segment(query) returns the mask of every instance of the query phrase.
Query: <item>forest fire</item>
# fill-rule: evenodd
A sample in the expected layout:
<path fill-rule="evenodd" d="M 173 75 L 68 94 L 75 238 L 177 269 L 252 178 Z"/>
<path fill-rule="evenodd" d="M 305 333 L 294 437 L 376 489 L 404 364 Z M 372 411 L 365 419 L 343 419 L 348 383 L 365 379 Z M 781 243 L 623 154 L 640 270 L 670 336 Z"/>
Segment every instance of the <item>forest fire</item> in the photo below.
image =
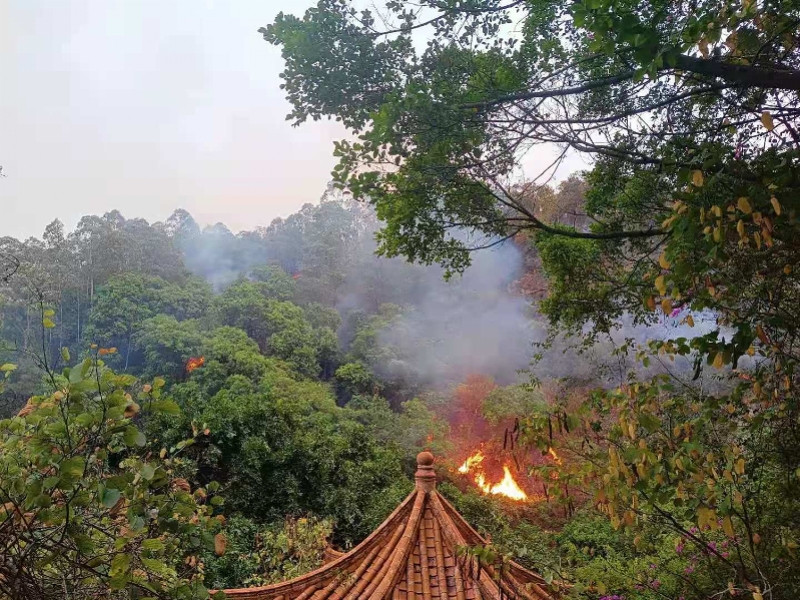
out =
<path fill-rule="evenodd" d="M 205 364 L 205 356 L 197 357 L 192 357 L 187 361 L 186 366 L 186 372 L 189 373 L 202 366 Z"/>
<path fill-rule="evenodd" d="M 502 480 L 494 484 L 488 482 L 485 474 L 482 469 L 481 464 L 485 459 L 485 455 L 479 450 L 466 459 L 464 463 L 458 469 L 459 473 L 467 474 L 474 470 L 475 473 L 473 479 L 475 483 L 484 493 L 489 494 L 500 495 L 513 500 L 520 501 L 524 501 L 528 500 L 528 495 L 520 488 L 507 465 L 503 465 L 504 476 Z"/>

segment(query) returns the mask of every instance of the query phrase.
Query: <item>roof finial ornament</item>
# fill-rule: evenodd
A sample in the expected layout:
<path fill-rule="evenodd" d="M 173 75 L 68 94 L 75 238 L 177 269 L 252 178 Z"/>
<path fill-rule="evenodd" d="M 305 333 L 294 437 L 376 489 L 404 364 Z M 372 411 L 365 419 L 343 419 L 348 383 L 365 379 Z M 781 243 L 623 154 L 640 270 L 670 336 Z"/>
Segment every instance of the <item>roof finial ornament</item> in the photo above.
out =
<path fill-rule="evenodd" d="M 418 468 L 415 475 L 416 486 L 418 490 L 429 492 L 433 491 L 436 486 L 436 477 L 433 466 L 434 460 L 433 454 L 427 451 L 423 451 L 417 455 L 417 464 Z"/>

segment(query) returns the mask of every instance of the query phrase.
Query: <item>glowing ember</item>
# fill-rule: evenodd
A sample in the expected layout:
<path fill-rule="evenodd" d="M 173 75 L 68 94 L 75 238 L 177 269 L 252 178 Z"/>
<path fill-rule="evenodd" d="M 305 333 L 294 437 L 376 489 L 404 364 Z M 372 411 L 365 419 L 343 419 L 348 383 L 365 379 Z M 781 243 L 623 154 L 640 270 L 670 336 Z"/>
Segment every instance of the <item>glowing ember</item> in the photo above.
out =
<path fill-rule="evenodd" d="M 465 460 L 458 470 L 461 473 L 466 474 L 475 469 L 474 482 L 484 493 L 488 494 L 501 495 L 514 500 L 520 501 L 524 501 L 528 499 L 527 494 L 522 490 L 514 479 L 508 466 L 503 465 L 504 477 L 500 482 L 493 484 L 487 482 L 485 474 L 480 470 L 480 466 L 485 457 L 481 451 L 477 451 Z"/>
<path fill-rule="evenodd" d="M 204 355 L 198 358 L 192 357 L 187 361 L 186 368 L 186 372 L 189 373 L 202 366 L 205 364 L 205 360 Z"/>

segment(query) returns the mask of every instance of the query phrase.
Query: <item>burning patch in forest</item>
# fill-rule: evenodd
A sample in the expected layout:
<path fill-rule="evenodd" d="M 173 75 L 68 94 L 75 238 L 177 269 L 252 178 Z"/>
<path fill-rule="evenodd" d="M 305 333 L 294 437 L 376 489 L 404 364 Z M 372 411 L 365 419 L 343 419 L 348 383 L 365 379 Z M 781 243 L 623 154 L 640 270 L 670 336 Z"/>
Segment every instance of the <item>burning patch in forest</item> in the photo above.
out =
<path fill-rule="evenodd" d="M 186 373 L 190 373 L 196 369 L 203 366 L 205 363 L 205 356 L 199 357 L 192 357 L 187 361 L 185 371 L 186 369 Z"/>
<path fill-rule="evenodd" d="M 502 466 L 503 474 L 502 479 L 493 484 L 490 480 L 483 467 L 483 463 L 486 457 L 480 449 L 466 459 L 464 463 L 458 468 L 458 472 L 464 474 L 472 474 L 474 483 L 486 494 L 499 495 L 517 501 L 525 501 L 529 500 L 529 496 L 518 484 L 511 472 L 509 465 L 505 464 Z"/>

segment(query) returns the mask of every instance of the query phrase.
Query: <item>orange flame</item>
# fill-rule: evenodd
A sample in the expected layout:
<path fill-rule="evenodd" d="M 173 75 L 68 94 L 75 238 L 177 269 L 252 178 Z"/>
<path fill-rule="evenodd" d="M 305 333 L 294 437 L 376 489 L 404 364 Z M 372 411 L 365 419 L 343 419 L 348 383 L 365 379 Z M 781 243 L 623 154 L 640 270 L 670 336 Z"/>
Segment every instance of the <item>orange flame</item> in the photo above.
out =
<path fill-rule="evenodd" d="M 205 364 L 205 358 L 206 357 L 202 356 L 198 358 L 192 357 L 187 361 L 186 368 L 186 372 L 189 373 L 202 366 Z"/>
<path fill-rule="evenodd" d="M 461 473 L 466 474 L 475 468 L 474 483 L 486 494 L 501 495 L 514 500 L 521 501 L 526 501 L 529 497 L 519 486 L 513 477 L 508 466 L 503 465 L 504 477 L 500 482 L 493 484 L 487 482 L 485 474 L 480 469 L 480 464 L 484 461 L 485 457 L 481 451 L 477 451 L 465 460 L 458 470 Z"/>
<path fill-rule="evenodd" d="M 466 459 L 464 463 L 458 470 L 459 472 L 464 474 L 468 473 L 472 468 L 477 466 L 483 461 L 485 457 L 481 451 L 479 450 L 471 456 Z"/>

